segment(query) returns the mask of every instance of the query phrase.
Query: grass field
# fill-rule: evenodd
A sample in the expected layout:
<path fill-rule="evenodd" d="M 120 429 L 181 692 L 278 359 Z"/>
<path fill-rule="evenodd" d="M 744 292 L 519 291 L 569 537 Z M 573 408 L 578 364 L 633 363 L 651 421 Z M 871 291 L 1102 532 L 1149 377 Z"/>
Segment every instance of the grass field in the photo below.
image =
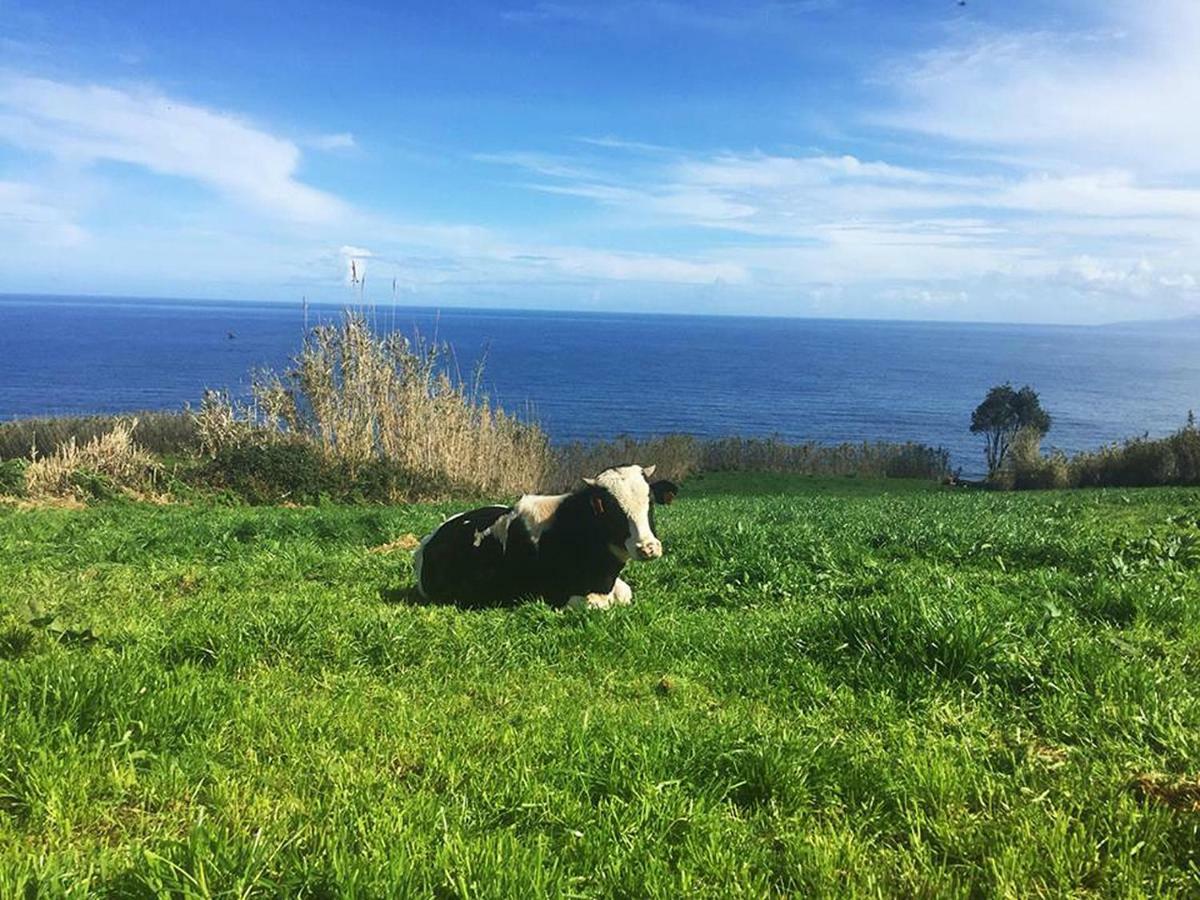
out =
<path fill-rule="evenodd" d="M 280 508 L 106 504 L 82 510 L 0 508 L 0 897 L 57 895 L 394 896 L 964 895 L 1200 895 L 1200 489 L 1025 494 L 957 493 L 911 483 L 713 475 L 688 482 L 678 503 L 658 514 L 666 558 L 628 571 L 636 604 L 606 613 L 556 613 L 539 604 L 473 613 L 408 604 L 408 552 L 385 546 L 431 529 L 451 506 Z"/>

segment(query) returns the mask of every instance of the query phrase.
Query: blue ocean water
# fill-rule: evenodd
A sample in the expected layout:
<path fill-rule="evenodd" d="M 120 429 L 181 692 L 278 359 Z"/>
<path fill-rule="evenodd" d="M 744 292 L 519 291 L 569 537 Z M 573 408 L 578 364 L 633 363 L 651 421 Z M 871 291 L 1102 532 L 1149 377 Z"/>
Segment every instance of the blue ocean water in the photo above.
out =
<path fill-rule="evenodd" d="M 507 409 L 532 409 L 555 441 L 683 432 L 704 436 L 778 434 L 793 441 L 920 441 L 949 448 L 955 465 L 972 475 L 981 470 L 982 441 L 968 432 L 970 413 L 991 385 L 1004 381 L 1035 386 L 1055 421 L 1046 444 L 1072 452 L 1142 433 L 1165 434 L 1182 425 L 1189 409 L 1200 406 L 1200 322 L 1086 327 L 467 310 L 380 306 L 369 312 L 378 323 L 450 341 L 464 374 L 486 350 L 486 384 Z M 0 295 L 0 418 L 129 411 L 197 404 L 206 386 L 244 392 L 254 367 L 283 367 L 301 342 L 305 319 L 300 305 L 33 297 Z M 308 309 L 308 324 L 337 319 L 337 307 L 313 305 Z"/>

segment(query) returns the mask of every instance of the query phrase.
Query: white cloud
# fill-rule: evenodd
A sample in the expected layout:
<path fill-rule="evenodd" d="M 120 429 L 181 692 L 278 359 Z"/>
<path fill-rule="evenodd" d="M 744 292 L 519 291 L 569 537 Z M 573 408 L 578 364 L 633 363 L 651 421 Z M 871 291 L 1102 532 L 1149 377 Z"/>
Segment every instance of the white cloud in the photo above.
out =
<path fill-rule="evenodd" d="M 358 148 L 357 141 L 351 133 L 343 132 L 319 135 L 307 140 L 307 144 L 315 149 L 326 151 L 350 150 Z"/>
<path fill-rule="evenodd" d="M 517 151 L 504 153 L 478 153 L 471 156 L 476 161 L 504 166 L 512 166 L 553 178 L 585 179 L 599 177 L 600 173 L 579 163 L 568 163 L 561 158 L 550 154 Z"/>
<path fill-rule="evenodd" d="M 1026 177 L 1007 185 L 991 201 L 997 206 L 1037 212 L 1053 212 L 1085 216 L 1116 217 L 1161 217 L 1200 218 L 1200 189 L 1177 187 L 1150 187 L 1139 184 L 1131 173 L 1123 171 L 1102 171 L 1081 175 L 1056 176 L 1043 174 Z"/>
<path fill-rule="evenodd" d="M 880 299 L 904 300 L 912 308 L 935 306 L 963 292 L 951 287 L 925 293 L 908 286 L 897 294 L 888 282 L 999 277 L 1018 280 L 1027 291 L 1040 279 L 1044 289 L 1062 285 L 1066 262 L 1088 252 L 1121 261 L 1139 255 L 1152 259 L 1161 277 L 1153 284 L 1186 283 L 1187 259 L 1200 252 L 1200 189 L 1141 181 L 1129 171 L 1041 172 L 990 166 L 988 174 L 972 174 L 840 155 L 786 156 L 752 153 L 658 153 L 648 158 L 614 140 L 605 147 L 618 153 L 601 165 L 594 157 L 585 160 L 516 154 L 493 158 L 542 176 L 532 189 L 580 198 L 621 216 L 620 225 L 633 229 L 686 228 L 722 231 L 734 237 L 711 245 L 706 258 L 741 269 L 752 283 L 780 290 L 816 284 L 880 284 Z M 1132 281 L 1124 282 L 1128 297 L 1154 303 L 1155 294 Z M 1077 280 L 1072 287 L 1080 292 L 1121 287 Z"/>
<path fill-rule="evenodd" d="M 902 304 L 930 310 L 963 306 L 969 301 L 969 292 L 960 288 L 947 289 L 926 285 L 906 285 L 882 290 L 879 295 L 880 300 L 888 304 Z"/>
<path fill-rule="evenodd" d="M 531 188 L 596 204 L 626 229 L 707 229 L 745 237 L 712 243 L 708 256 L 742 268 L 754 284 L 780 289 L 809 285 L 879 284 L 882 296 L 923 306 L 963 294 L 957 289 L 888 288 L 887 282 L 1003 279 L 1007 289 L 1046 294 L 1065 286 L 1081 296 L 1119 295 L 1152 308 L 1198 302 L 1191 264 L 1200 249 L 1200 116 L 1200 4 L 1193 0 L 1126 1 L 1080 10 L 1075 22 L 1028 32 L 1001 32 L 954 25 L 945 44 L 915 58 L 894 60 L 878 86 L 894 88 L 901 102 L 873 121 L 945 140 L 920 139 L 907 154 L 919 164 L 825 154 L 790 156 L 757 152 L 694 153 L 610 137 L 588 140 L 580 158 L 509 154 L 505 161 L 539 176 Z M 971 165 L 971 153 L 986 161 Z"/>
<path fill-rule="evenodd" d="M 154 89 L 76 85 L 0 74 L 0 140 L 104 180 L 103 161 L 118 161 L 194 181 L 255 210 L 305 224 L 305 229 L 265 228 L 218 210 L 199 227 L 174 232 L 176 246 L 189 246 L 185 272 L 227 266 L 232 277 L 291 284 L 314 280 L 332 291 L 370 267 L 376 289 L 393 279 L 428 296 L 489 296 L 511 304 L 560 288 L 561 296 L 700 297 L 779 310 L 998 318 L 1089 319 L 1200 310 L 1196 261 L 1200 255 L 1200 74 L 1200 3 L 1190 0 L 1120 0 L 1083 9 L 1075 23 L 1047 16 L 1039 31 L 988 31 L 959 16 L 938 48 L 892 62 L 872 86 L 884 106 L 867 124 L 893 129 L 882 149 L 849 156 L 840 147 L 791 153 L 754 147 L 752 134 L 741 147 L 689 151 L 610 135 L 566 139 L 571 152 L 557 154 L 538 148 L 474 154 L 463 172 L 463 197 L 479 189 L 475 174 L 565 199 L 543 205 L 564 216 L 513 215 L 508 228 L 403 221 L 401 212 L 370 214 L 300 180 L 301 147 L 334 152 L 356 148 L 353 134 L 328 132 L 294 142 L 227 112 L 179 102 Z M 46 179 L 36 185 L 25 173 L 0 185 L 0 232 L 27 238 L 0 250 L 9 274 L 33 244 L 78 247 L 75 259 L 115 271 L 170 252 L 168 235 L 140 234 L 123 255 L 122 234 L 94 228 L 83 208 Z M 755 4 L 750 14 L 708 16 L 675 2 L 623 0 L 612 8 L 541 2 L 510 18 L 574 20 L 592 27 L 684 27 L 742 29 L 769 22 L 778 3 Z M 858 123 L 848 110 L 838 130 L 851 134 Z"/>
<path fill-rule="evenodd" d="M 99 161 L 116 161 L 142 166 L 157 173 L 196 180 L 247 206 L 274 215 L 310 222 L 337 220 L 347 212 L 346 205 L 333 196 L 296 180 L 301 153 L 296 145 L 229 115 L 175 100 L 149 88 L 126 90 L 94 85 L 75 85 L 38 78 L 0 76 L 0 140 L 83 167 Z"/>
<path fill-rule="evenodd" d="M 607 169 L 560 157 L 517 153 L 490 156 L 488 161 L 505 163 L 543 176 L 544 180 L 527 185 L 534 190 L 586 199 L 625 210 L 645 224 L 666 222 L 768 234 L 796 234 L 796 229 L 843 216 L 875 215 L 883 210 L 940 208 L 973 202 L 965 187 L 980 188 L 980 181 L 844 156 L 783 157 L 762 154 L 695 156 L 678 154 L 637 167 L 622 159 Z"/>
<path fill-rule="evenodd" d="M 340 281 L 361 289 L 369 266 L 385 283 L 395 277 L 409 285 L 570 284 L 612 282 L 692 285 L 742 281 L 746 272 L 734 263 L 661 254 L 611 251 L 598 246 L 547 245 L 539 240 L 518 241 L 477 226 L 408 223 L 358 209 L 297 179 L 301 150 L 294 144 L 227 113 L 179 102 L 151 88 L 127 89 L 0 75 L 0 139 L 38 156 L 54 158 L 60 171 L 87 172 L 86 180 L 95 187 L 106 183 L 95 162 L 117 161 L 202 183 L 233 201 L 285 220 L 305 222 L 304 232 L 263 230 L 261 223 L 241 222 L 219 209 L 178 219 L 169 233 L 158 223 L 148 228 L 106 227 L 86 252 L 75 252 L 61 270 L 65 277 L 85 278 L 85 271 L 113 273 L 125 268 L 129 282 L 166 277 L 168 272 L 193 283 L 214 284 L 228 277 L 244 283 L 290 284 L 307 277 L 331 288 Z M 89 236 L 82 224 L 84 211 L 44 185 L 0 181 L 0 231 L 12 239 L 0 254 L 10 272 L 19 257 L 45 263 L 53 246 L 80 249 Z M 327 135 L 307 143 L 333 149 L 353 146 L 351 135 Z M 496 160 L 538 168 L 535 154 Z M 546 177 L 579 176 L 580 171 L 542 166 Z M 170 252 L 171 241 L 188 253 Z"/>
<path fill-rule="evenodd" d="M 677 168 L 682 181 L 732 189 L 793 187 L 812 185 L 824 185 L 836 180 L 853 180 L 879 184 L 916 184 L 949 183 L 955 180 L 948 177 L 877 161 L 863 161 L 851 155 L 791 157 L 760 154 L 740 155 L 727 153 L 708 159 L 685 159 Z"/>
<path fill-rule="evenodd" d="M 716 282 L 743 282 L 747 277 L 743 267 L 734 263 L 714 261 L 695 261 L 652 254 L 617 253 L 586 248 L 543 248 L 540 253 L 531 254 L 527 251 L 510 254 L 507 259 L 514 262 L 525 262 L 547 267 L 563 275 L 603 280 L 645 282 L 663 282 L 681 284 L 710 284 Z"/>
<path fill-rule="evenodd" d="M 1145 258 L 1120 264 L 1087 256 L 1081 256 L 1064 265 L 1058 275 L 1060 283 L 1085 290 L 1142 297 L 1168 297 L 1173 303 L 1200 298 L 1200 281 L 1193 272 L 1181 271 L 1170 273 L 1162 272 Z"/>
<path fill-rule="evenodd" d="M 1200 172 L 1200 66 L 1200 5 L 1193 0 L 1125 0 L 1084 9 L 1109 18 L 1088 28 L 954 35 L 955 40 L 912 61 L 893 65 L 886 80 L 900 92 L 901 106 L 877 115 L 877 122 L 975 145 L 985 152 L 1005 151 L 1080 165 L 1134 167 L 1142 172 L 1168 174 Z"/>
<path fill-rule="evenodd" d="M 35 185 L 10 181 L 0 181 L 0 234 L 8 241 L 33 239 L 40 243 L 61 249 L 77 247 L 88 239 L 88 232 L 76 223 L 74 211 L 60 198 Z"/>

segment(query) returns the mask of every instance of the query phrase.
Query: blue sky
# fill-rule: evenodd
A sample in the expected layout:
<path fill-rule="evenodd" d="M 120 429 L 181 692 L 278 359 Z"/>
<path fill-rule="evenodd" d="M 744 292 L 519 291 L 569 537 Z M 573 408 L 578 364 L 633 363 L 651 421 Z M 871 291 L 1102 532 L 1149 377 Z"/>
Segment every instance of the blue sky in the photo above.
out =
<path fill-rule="evenodd" d="M 365 298 L 413 304 L 1005 321 L 1097 322 L 1200 314 L 1200 4 L 1190 0 L 1084 2 L 796 0 L 437 3 L 18 3 L 0 0 L 0 292 L 85 293 L 277 300 L 356 300 L 347 271 L 366 271 Z"/>

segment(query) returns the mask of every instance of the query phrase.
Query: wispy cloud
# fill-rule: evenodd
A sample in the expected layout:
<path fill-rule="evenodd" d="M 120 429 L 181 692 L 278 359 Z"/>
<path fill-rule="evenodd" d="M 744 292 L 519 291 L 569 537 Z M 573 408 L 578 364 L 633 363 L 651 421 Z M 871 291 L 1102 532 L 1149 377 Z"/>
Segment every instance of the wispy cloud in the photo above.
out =
<path fill-rule="evenodd" d="M 881 284 L 881 297 L 916 297 L 910 288 L 897 292 L 883 284 L 890 280 L 1003 277 L 1035 279 L 1059 285 L 1074 260 L 1087 253 L 1108 255 L 1108 265 L 1125 271 L 1142 259 L 1154 259 L 1159 286 L 1191 284 L 1192 259 L 1200 247 L 1200 189 L 1144 184 L 1128 171 L 1111 170 L 1072 174 L 1027 171 L 1023 167 L 973 174 L 841 156 L 779 156 L 756 152 L 703 154 L 681 151 L 668 155 L 623 154 L 620 142 L 604 166 L 593 155 L 582 161 L 511 154 L 495 159 L 542 178 L 529 184 L 530 189 L 573 197 L 608 210 L 627 228 L 648 230 L 669 228 L 728 233 L 734 237 L 710 248 L 710 255 L 749 272 L 757 284 L 782 288 L 820 283 Z M 1147 293 L 1128 280 L 1129 296 L 1145 300 Z M 1081 291 L 1102 283 L 1076 279 L 1072 284 Z"/>
<path fill-rule="evenodd" d="M 83 85 L 11 75 L 0 77 L 0 140 L 81 167 L 106 160 L 140 165 L 156 173 L 195 180 L 240 203 L 266 213 L 310 222 L 335 220 L 346 213 L 346 205 L 332 195 L 297 180 L 301 153 L 295 144 L 228 114 L 173 99 L 151 88 L 122 89 L 97 85 Z"/>
<path fill-rule="evenodd" d="M 1120 296 L 1133 295 L 1144 298 L 1165 296 L 1175 302 L 1200 297 L 1200 278 L 1189 272 L 1174 274 L 1164 273 L 1146 259 L 1140 259 L 1129 265 L 1119 266 L 1088 256 L 1083 256 L 1068 262 L 1057 274 L 1057 282 L 1089 292 L 1105 292 Z"/>
<path fill-rule="evenodd" d="M 881 83 L 897 91 L 898 104 L 873 116 L 881 124 L 961 142 L 984 152 L 1007 152 L 1078 165 L 1135 167 L 1149 174 L 1200 172 L 1200 119 L 1193 113 L 1200 105 L 1200 4 L 1190 0 L 1120 1 L 1096 7 L 1107 13 L 1106 21 L 1085 28 L 1026 31 L 987 31 L 954 35 L 946 44 L 889 67 Z"/>
<path fill-rule="evenodd" d="M 353 134 L 346 132 L 335 133 L 318 135 L 306 140 L 307 145 L 315 149 L 328 152 L 358 149 L 358 144 Z"/>
<path fill-rule="evenodd" d="M 716 282 L 739 283 L 746 281 L 747 271 L 735 262 L 693 260 L 648 253 L 622 253 L 577 247 L 518 248 L 496 257 L 507 262 L 545 268 L 560 276 L 608 281 L 704 285 Z"/>
<path fill-rule="evenodd" d="M 471 158 L 478 162 L 518 168 L 552 178 L 573 179 L 577 180 L 603 178 L 603 173 L 581 162 L 568 160 L 552 154 L 526 151 L 514 151 L 497 153 L 475 153 Z"/>
<path fill-rule="evenodd" d="M 76 223 L 74 214 L 66 200 L 36 185 L 11 181 L 0 181 L 0 235 L 7 241 L 32 239 L 56 248 L 71 248 L 83 243 L 88 237 L 87 231 Z"/>
<path fill-rule="evenodd" d="M 743 279 L 745 271 L 730 263 L 650 252 L 630 253 L 595 247 L 562 246 L 513 239 L 480 227 L 407 222 L 356 208 L 340 198 L 300 182 L 297 175 L 301 154 L 297 145 L 231 114 L 181 102 L 148 87 L 133 89 L 73 84 L 9 75 L 0 80 L 0 140 L 79 169 L 104 161 L 117 161 L 201 183 L 234 202 L 272 216 L 310 224 L 309 245 L 314 240 L 338 247 L 335 266 L 307 247 L 301 252 L 327 268 L 318 280 L 361 279 L 369 261 L 389 272 L 402 271 L 407 282 L 432 284 L 557 280 L 696 284 Z M 46 244 L 78 243 L 87 235 L 69 205 L 30 184 L 0 181 L 0 228 Z M 233 251 L 235 227 L 220 241 L 243 278 L 253 265 L 268 279 L 290 270 L 280 249 L 254 241 L 255 253 Z M 479 158 L 508 166 L 517 165 L 546 177 L 575 178 L 590 174 L 582 168 L 566 168 L 536 154 L 504 154 Z M 356 145 L 350 134 L 329 134 L 304 142 L 325 149 L 346 149 Z M 343 241 L 357 235 L 371 240 L 373 251 Z M 426 273 L 415 270 L 423 260 L 442 260 Z"/>
<path fill-rule="evenodd" d="M 373 284 L 397 281 L 429 298 L 487 296 L 511 305 L 557 291 L 561 301 L 602 294 L 636 305 L 669 295 L 681 310 L 696 297 L 768 311 L 1085 319 L 1200 310 L 1200 37 L 1200 6 L 1193 0 L 1132 0 L 1070 5 L 1022 30 L 1019 12 L 976 17 L 969 11 L 904 33 L 907 50 L 826 73 L 840 81 L 829 105 L 836 127 L 818 132 L 790 122 L 817 76 L 801 64 L 795 102 L 785 88 L 772 101 L 779 122 L 765 127 L 752 111 L 740 119 L 731 96 L 762 97 L 745 79 L 714 77 L 687 100 L 620 83 L 596 107 L 597 135 L 580 135 L 580 116 L 565 116 L 554 133 L 555 99 L 525 122 L 487 121 L 440 144 L 426 136 L 427 158 L 388 156 L 388 138 L 361 110 L 354 127 L 372 135 L 372 153 L 356 153 L 359 141 L 338 121 L 300 123 L 292 132 L 154 86 L 38 78 L 0 69 L 0 235 L 0 275 L 66 255 L 84 282 L 88 272 L 219 273 L 231 282 L 344 288 L 346 268 L 370 262 Z M 836 39 L 845 28 L 824 3 L 687 4 L 673 0 L 622 0 L 613 4 L 537 0 L 501 12 L 519 41 L 558 40 L 571 28 L 640 49 L 665 38 L 742 52 L 806 30 Z M 136 197 L 145 224 L 119 213 L 129 183 L 164 185 L 161 195 Z M 203 187 L 205 197 L 146 176 L 146 171 Z M 627 90 L 652 112 L 631 113 L 614 99 Z M 56 182 L 64 172 L 92 194 L 82 199 Z M 497 81 L 500 92 L 530 71 L 519 67 Z M 134 179 L 111 161 L 141 170 Z M 861 22 L 861 6 L 843 20 Z"/>

